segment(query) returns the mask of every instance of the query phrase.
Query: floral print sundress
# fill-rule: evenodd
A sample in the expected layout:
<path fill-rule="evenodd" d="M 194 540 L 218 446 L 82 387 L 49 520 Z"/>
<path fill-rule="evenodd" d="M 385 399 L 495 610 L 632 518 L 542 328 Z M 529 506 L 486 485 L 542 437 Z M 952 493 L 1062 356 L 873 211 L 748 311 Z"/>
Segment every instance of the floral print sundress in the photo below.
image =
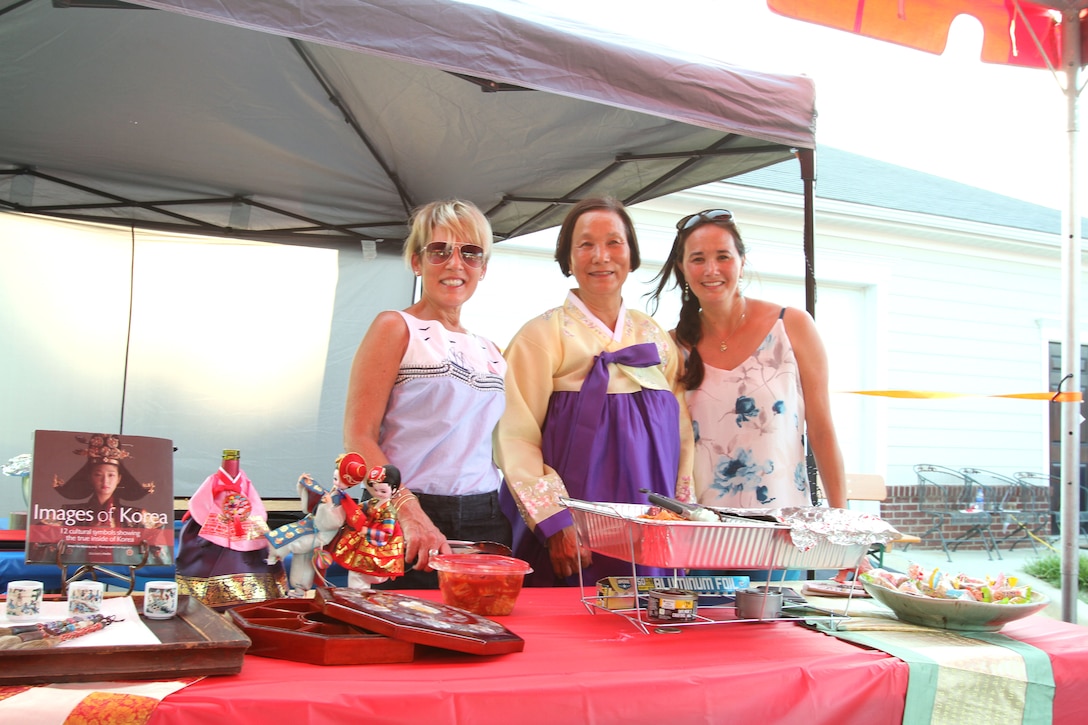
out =
<path fill-rule="evenodd" d="M 694 479 L 700 502 L 706 505 L 739 508 L 775 508 L 811 505 L 802 438 L 805 416 L 800 377 L 796 359 L 782 319 L 783 312 L 755 353 L 733 370 L 723 370 L 706 365 L 702 386 L 685 394 L 693 422 L 695 437 Z"/>

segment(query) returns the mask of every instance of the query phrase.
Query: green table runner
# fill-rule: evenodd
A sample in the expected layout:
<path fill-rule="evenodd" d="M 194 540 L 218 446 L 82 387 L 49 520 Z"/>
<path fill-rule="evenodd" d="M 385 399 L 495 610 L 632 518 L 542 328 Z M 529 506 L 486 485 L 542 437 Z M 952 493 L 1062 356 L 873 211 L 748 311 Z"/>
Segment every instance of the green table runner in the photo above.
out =
<path fill-rule="evenodd" d="M 903 719 L 904 725 L 993 723 L 1035 725 L 1049 725 L 1052 721 L 1054 688 L 1053 675 L 1048 655 L 1037 648 L 996 632 L 961 632 L 924 627 L 878 617 L 852 617 L 836 622 L 834 630 L 825 622 L 813 622 L 819 630 L 836 637 L 885 652 L 909 663 L 909 679 Z"/>

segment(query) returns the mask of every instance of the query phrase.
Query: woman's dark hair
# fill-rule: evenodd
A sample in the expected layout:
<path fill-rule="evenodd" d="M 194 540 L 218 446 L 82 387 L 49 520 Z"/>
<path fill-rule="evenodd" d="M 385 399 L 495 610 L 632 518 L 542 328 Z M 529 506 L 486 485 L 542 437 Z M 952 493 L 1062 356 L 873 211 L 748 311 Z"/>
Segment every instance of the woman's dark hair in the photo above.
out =
<path fill-rule="evenodd" d="M 556 244 L 555 259 L 565 277 L 571 277 L 570 261 L 573 242 L 574 227 L 580 216 L 587 212 L 597 210 L 609 211 L 618 215 L 624 224 L 630 255 L 631 272 L 637 270 L 640 265 L 640 255 L 636 232 L 632 220 L 621 202 L 611 197 L 591 197 L 578 202 L 569 211 L 563 221 Z"/>
<path fill-rule="evenodd" d="M 672 280 L 672 286 L 682 290 L 682 304 L 675 332 L 677 342 L 690 351 L 680 381 L 686 389 L 691 390 L 701 385 L 705 372 L 704 364 L 696 347 L 702 336 L 700 316 L 700 304 L 698 298 L 688 290 L 688 283 L 683 274 L 682 263 L 687 239 L 696 228 L 705 224 L 713 224 L 729 231 L 733 236 L 737 252 L 742 258 L 746 256 L 746 249 L 735 221 L 700 219 L 686 228 L 678 231 L 668 256 L 659 273 L 653 280 L 656 284 L 655 289 L 644 296 L 650 298 L 650 313 L 656 313 L 662 293 Z"/>

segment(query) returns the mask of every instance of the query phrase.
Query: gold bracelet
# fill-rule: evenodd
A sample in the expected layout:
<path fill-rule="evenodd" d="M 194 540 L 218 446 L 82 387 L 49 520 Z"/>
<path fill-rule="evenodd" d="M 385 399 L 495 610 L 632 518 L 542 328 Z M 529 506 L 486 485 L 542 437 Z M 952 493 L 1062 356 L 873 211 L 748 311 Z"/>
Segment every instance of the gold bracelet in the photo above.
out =
<path fill-rule="evenodd" d="M 410 489 L 404 488 L 400 488 L 390 499 L 395 513 L 399 516 L 401 507 L 409 500 L 414 500 L 418 501 L 418 499 Z"/>

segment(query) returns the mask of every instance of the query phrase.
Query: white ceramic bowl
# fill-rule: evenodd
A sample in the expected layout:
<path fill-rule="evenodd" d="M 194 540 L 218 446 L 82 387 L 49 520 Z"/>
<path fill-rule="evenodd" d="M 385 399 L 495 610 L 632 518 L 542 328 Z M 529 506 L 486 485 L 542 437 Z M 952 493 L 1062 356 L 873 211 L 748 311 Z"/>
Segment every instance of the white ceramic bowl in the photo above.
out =
<path fill-rule="evenodd" d="M 1039 592 L 1032 592 L 1031 602 L 1023 604 L 994 604 L 965 599 L 942 599 L 908 594 L 863 581 L 864 588 L 872 597 L 892 610 L 901 621 L 937 628 L 966 631 L 998 631 L 1007 623 L 1031 615 L 1047 606 L 1049 599 Z"/>

